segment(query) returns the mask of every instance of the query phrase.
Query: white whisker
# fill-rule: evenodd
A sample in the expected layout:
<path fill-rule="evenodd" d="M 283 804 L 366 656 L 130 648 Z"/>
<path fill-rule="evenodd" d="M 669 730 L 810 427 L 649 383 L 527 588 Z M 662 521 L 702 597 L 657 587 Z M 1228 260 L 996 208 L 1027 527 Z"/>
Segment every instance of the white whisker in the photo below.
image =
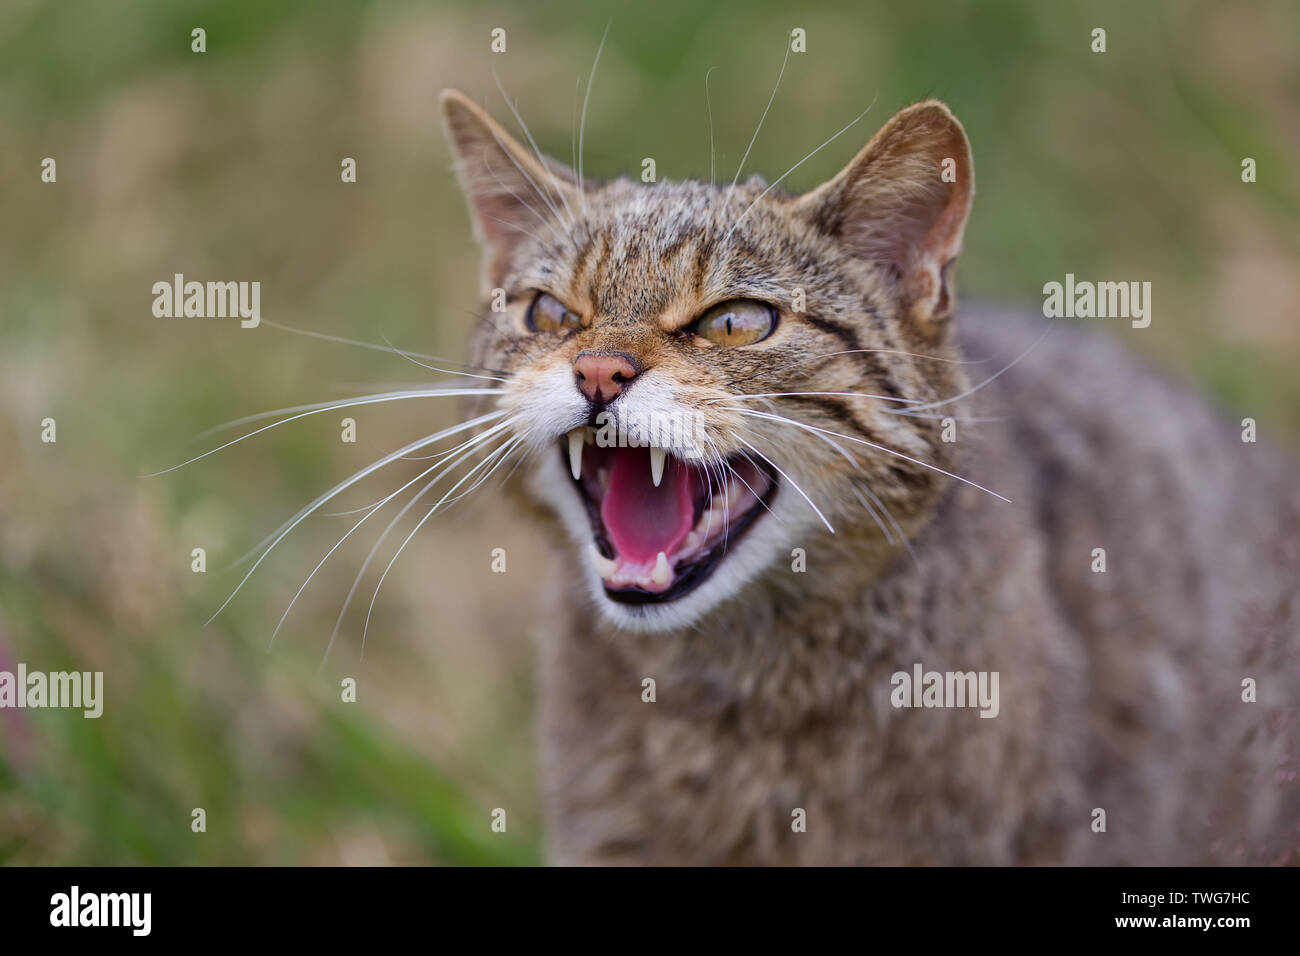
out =
<path fill-rule="evenodd" d="M 907 415 L 953 403 L 969 396 L 983 388 L 1012 368 L 1034 351 L 1049 333 L 1054 329 L 1049 325 L 1033 343 L 1007 365 L 979 384 L 958 395 L 945 399 L 925 404 L 918 405 L 914 408 L 901 410 L 888 410 L 889 414 Z"/>
<path fill-rule="evenodd" d="M 777 80 L 773 88 L 771 95 L 754 133 L 738 167 L 728 192 L 728 199 L 740 176 L 745 163 L 760 132 L 777 93 L 788 62 L 792 44 L 787 41 L 785 45 L 785 54 Z"/>
<path fill-rule="evenodd" d="M 871 501 L 864 497 L 859 489 L 855 486 L 851 486 L 851 490 L 871 517 L 886 539 L 886 542 L 892 545 L 894 541 L 893 535 L 889 528 L 886 527 Z"/>
<path fill-rule="evenodd" d="M 833 527 L 823 513 L 797 483 L 791 478 L 774 462 L 744 438 L 739 438 L 739 440 L 762 458 L 793 486 L 809 505 L 832 534 L 835 533 Z"/>
<path fill-rule="evenodd" d="M 709 77 L 715 68 L 711 67 L 706 73 L 705 83 L 706 97 L 706 109 L 708 120 L 710 152 L 710 185 L 715 184 L 715 148 L 713 124 L 709 86 Z"/>
<path fill-rule="evenodd" d="M 545 157 L 541 152 L 529 128 L 523 119 L 515 103 L 508 95 L 493 65 L 492 73 L 498 89 L 525 135 L 543 169 L 551 176 L 553 182 L 558 182 Z M 556 189 L 567 213 L 566 226 L 572 228 L 574 221 L 574 214 L 562 189 Z"/>
<path fill-rule="evenodd" d="M 819 391 L 802 391 L 798 392 L 740 393 L 719 398 L 709 399 L 709 403 L 722 403 L 730 401 L 793 396 L 826 396 L 869 399 L 909 404 L 920 404 L 919 400 L 882 395 L 864 393 Z"/>
<path fill-rule="evenodd" d="M 338 493 L 405 454 L 439 440 L 451 431 L 445 430 L 432 436 L 427 436 L 409 444 L 361 470 L 316 499 L 292 518 L 257 559 L 229 596 L 204 624 L 210 623 L 229 604 L 260 565 L 280 541 L 308 516 Z M 457 426 L 455 430 L 460 430 L 467 426 Z M 499 413 L 493 413 L 492 417 L 499 417 Z"/>
<path fill-rule="evenodd" d="M 370 506 L 365 515 L 353 525 L 325 555 L 306 578 L 289 603 L 272 634 L 268 647 L 273 643 L 294 605 L 307 586 L 328 559 L 344 542 L 354 532 L 389 501 L 436 469 L 438 464 L 434 464 L 379 501 Z M 478 437 L 469 441 L 477 443 Z M 510 425 L 512 420 L 501 424 Z"/>
<path fill-rule="evenodd" d="M 588 215 L 585 197 L 584 154 L 585 123 L 592 86 L 602 51 L 612 23 L 612 16 L 607 24 L 598 47 L 589 76 L 583 103 L 579 127 L 578 150 L 578 164 L 577 173 L 584 218 Z"/>
<path fill-rule="evenodd" d="M 390 532 L 417 503 L 422 496 L 439 481 L 462 463 L 473 453 L 474 449 L 470 449 L 448 463 L 406 503 L 390 521 L 369 551 L 356 575 L 343 603 L 333 628 L 320 667 L 324 666 L 337 638 L 338 633 L 358 587 L 375 556 Z M 513 425 L 515 421 L 512 417 L 483 433 L 485 438 L 498 433 L 500 429 Z"/>
<path fill-rule="evenodd" d="M 876 97 L 873 97 L 872 103 L 861 113 L 841 129 L 805 156 L 769 185 L 759 196 L 755 198 L 733 224 L 723 240 L 724 245 L 754 207 L 787 177 L 824 148 L 832 143 L 866 116 L 874 106 Z"/>
<path fill-rule="evenodd" d="M 403 456 L 402 461 L 434 461 L 434 465 L 466 450 L 480 444 L 495 432 L 490 429 L 475 436 L 450 449 L 430 456 Z M 356 508 L 343 511 L 321 513 L 321 517 L 332 517 L 345 516 L 358 513 L 379 505 L 388 500 L 387 496 L 369 504 Z M 509 422 L 504 424 L 512 423 L 516 420 L 512 418 Z"/>
<path fill-rule="evenodd" d="M 1008 503 L 1013 503 L 1010 499 L 970 480 L 882 445 L 862 439 L 810 425 L 780 416 L 747 409 L 735 409 L 742 414 L 768 419 L 787 424 L 816 433 L 822 433 L 864 445 L 913 463 L 966 484 Z"/>
<path fill-rule="evenodd" d="M 169 468 L 142 476 L 146 478 L 155 477 L 172 472 L 280 425 L 309 416 L 336 409 L 408 399 L 430 397 L 461 396 L 479 394 L 503 394 L 503 389 L 484 388 L 480 389 L 457 389 L 406 391 L 378 395 L 337 402 L 318 403 L 297 407 L 308 410 L 262 427 L 209 451 Z M 274 412 L 263 413 L 217 427 L 223 428 L 293 410 L 286 409 Z"/>
<path fill-rule="evenodd" d="M 295 328 L 267 319 L 262 319 L 260 323 L 283 331 L 303 336 L 385 352 L 398 352 L 395 348 L 320 332 Z M 403 350 L 401 354 L 443 363 L 490 372 L 494 370 L 438 356 Z M 508 379 L 499 376 L 474 374 L 452 370 L 438 369 L 448 374 L 506 382 Z"/>
<path fill-rule="evenodd" d="M 443 374 L 468 374 L 454 372 L 419 361 L 415 353 L 408 352 L 393 345 L 385 334 L 380 337 L 393 349 L 394 353 L 406 359 L 419 367 Z M 467 377 L 479 378 L 502 382 L 509 382 L 508 378 L 497 376 L 467 375 Z"/>
<path fill-rule="evenodd" d="M 368 608 L 363 630 L 360 656 L 363 660 L 368 627 L 376 601 L 387 575 L 404 549 L 423 525 L 442 505 L 453 492 L 472 477 L 478 471 L 499 455 L 507 455 L 525 439 L 515 436 L 485 457 L 443 495 L 440 499 L 415 526 L 403 541 L 381 575 Z"/>

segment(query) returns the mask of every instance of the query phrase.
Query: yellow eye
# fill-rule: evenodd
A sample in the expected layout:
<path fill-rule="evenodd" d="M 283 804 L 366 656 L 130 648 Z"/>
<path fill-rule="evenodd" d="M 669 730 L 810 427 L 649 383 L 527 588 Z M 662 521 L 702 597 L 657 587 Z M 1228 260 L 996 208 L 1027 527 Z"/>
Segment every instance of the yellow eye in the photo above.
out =
<path fill-rule="evenodd" d="M 527 315 L 527 325 L 532 331 L 558 333 L 575 331 L 581 327 L 581 316 L 565 306 L 557 299 L 548 293 L 540 292 L 530 305 Z"/>
<path fill-rule="evenodd" d="M 712 307 L 689 327 L 689 331 L 694 335 L 717 344 L 729 346 L 742 346 L 755 343 L 767 337 L 776 326 L 776 312 L 770 305 L 758 301 L 741 299 L 721 303 Z"/>

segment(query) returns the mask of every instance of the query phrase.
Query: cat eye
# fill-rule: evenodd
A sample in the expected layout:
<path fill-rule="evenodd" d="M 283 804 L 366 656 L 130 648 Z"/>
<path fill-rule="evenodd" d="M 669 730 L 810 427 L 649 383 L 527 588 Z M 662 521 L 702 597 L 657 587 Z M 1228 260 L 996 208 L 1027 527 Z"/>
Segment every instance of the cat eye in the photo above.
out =
<path fill-rule="evenodd" d="M 537 332 L 564 333 L 579 330 L 582 320 L 579 314 L 569 309 L 553 296 L 540 291 L 529 307 L 526 318 L 527 327 L 531 330 Z"/>
<path fill-rule="evenodd" d="M 715 305 L 688 327 L 690 333 L 713 343 L 728 346 L 741 346 L 753 344 L 767 337 L 774 330 L 776 323 L 776 311 L 771 305 L 754 300 L 733 300 Z"/>

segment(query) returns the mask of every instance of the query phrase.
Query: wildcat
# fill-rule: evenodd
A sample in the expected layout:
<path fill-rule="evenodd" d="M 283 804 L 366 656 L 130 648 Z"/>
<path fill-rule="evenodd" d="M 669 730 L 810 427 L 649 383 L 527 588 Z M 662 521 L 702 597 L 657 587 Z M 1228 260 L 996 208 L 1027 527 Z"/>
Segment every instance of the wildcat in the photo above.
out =
<path fill-rule="evenodd" d="M 804 195 L 787 195 L 756 178 L 740 183 L 593 181 L 519 143 L 464 94 L 446 91 L 441 106 L 484 255 L 484 295 L 498 300 L 473 333 L 471 361 L 504 377 L 503 394 L 476 403 L 509 415 L 507 433 L 529 456 L 509 483 L 516 501 L 550 528 L 557 553 L 537 616 L 543 775 L 552 860 L 580 864 L 1148 864 L 1296 862 L 1300 839 L 1300 789 L 1296 777 L 1298 504 L 1290 465 L 1218 420 L 1191 393 L 1155 375 L 1102 334 L 983 309 L 955 315 L 954 270 L 974 192 L 971 149 L 962 126 L 942 103 L 925 101 L 897 113 L 837 176 Z M 998 711 L 895 706 L 893 674 L 930 670 L 1000 674 Z M 643 424 L 672 417 L 696 423 L 663 441 Z M 627 426 L 624 441 L 596 440 L 611 420 Z"/>

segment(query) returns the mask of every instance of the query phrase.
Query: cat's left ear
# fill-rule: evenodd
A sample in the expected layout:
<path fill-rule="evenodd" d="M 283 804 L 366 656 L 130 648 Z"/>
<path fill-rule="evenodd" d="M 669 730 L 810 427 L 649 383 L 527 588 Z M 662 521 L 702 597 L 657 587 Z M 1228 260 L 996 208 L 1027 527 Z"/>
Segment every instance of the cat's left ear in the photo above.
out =
<path fill-rule="evenodd" d="M 858 255 L 884 265 L 896 281 L 901 304 L 909 317 L 921 323 L 942 321 L 951 314 L 955 299 L 952 283 L 952 267 L 958 257 L 974 190 L 971 148 L 961 124 L 945 105 L 932 99 L 904 109 L 891 118 L 843 171 L 831 180 L 797 200 L 796 207 L 821 230 L 838 238 Z"/>
<path fill-rule="evenodd" d="M 578 207 L 578 177 L 562 163 L 523 147 L 481 107 L 461 92 L 448 89 L 441 94 L 442 117 L 456 157 L 458 170 L 473 216 L 475 228 L 485 252 L 486 278 L 491 286 L 502 280 L 518 242 L 533 234 L 546 235 L 549 220 L 562 218 Z"/>

